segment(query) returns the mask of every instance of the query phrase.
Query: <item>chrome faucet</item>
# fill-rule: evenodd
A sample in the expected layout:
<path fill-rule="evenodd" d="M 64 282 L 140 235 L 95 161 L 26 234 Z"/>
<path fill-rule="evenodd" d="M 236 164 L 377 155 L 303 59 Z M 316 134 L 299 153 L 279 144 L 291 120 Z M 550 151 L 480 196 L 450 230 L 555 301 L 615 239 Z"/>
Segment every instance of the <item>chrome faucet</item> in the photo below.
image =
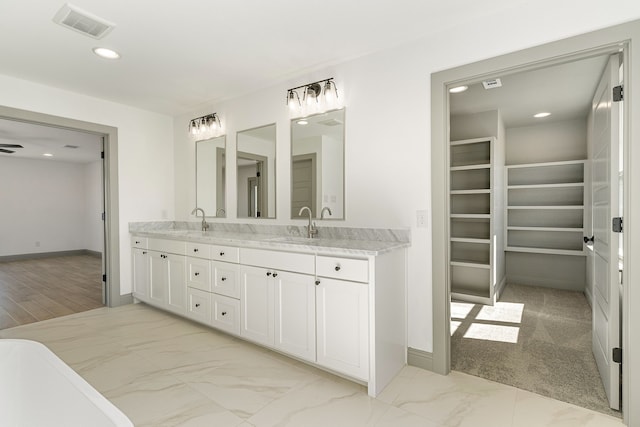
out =
<path fill-rule="evenodd" d="M 191 213 L 192 215 L 195 214 L 197 219 L 197 211 L 200 211 L 202 214 L 202 231 L 206 231 L 209 229 L 209 225 L 206 221 L 205 217 L 205 213 L 204 210 L 198 207 L 196 207 Z"/>
<path fill-rule="evenodd" d="M 332 210 L 331 212 L 330 208 L 325 206 L 325 207 L 322 208 L 321 213 L 321 219 L 324 219 L 324 215 L 327 211 L 330 216 L 332 215 Z"/>
<path fill-rule="evenodd" d="M 300 209 L 300 210 L 298 215 L 301 216 L 305 210 L 308 212 L 308 220 L 309 220 L 307 228 L 307 237 L 309 238 L 313 238 L 316 234 L 317 236 L 318 231 L 315 225 L 315 223 L 312 223 L 312 213 L 310 208 L 306 206 L 305 206 Z"/>

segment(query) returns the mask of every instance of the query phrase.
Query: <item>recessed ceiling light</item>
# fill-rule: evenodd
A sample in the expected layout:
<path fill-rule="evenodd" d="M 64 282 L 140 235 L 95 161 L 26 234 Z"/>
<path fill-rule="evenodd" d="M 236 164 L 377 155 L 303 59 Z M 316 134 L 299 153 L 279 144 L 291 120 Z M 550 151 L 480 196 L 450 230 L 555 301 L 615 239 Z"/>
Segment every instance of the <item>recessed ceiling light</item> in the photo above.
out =
<path fill-rule="evenodd" d="M 308 123 L 308 121 L 304 119 L 300 119 L 302 120 L 298 120 L 296 123 L 300 125 L 307 125 Z"/>
<path fill-rule="evenodd" d="M 451 88 L 449 90 L 450 93 L 460 93 L 466 91 L 468 88 L 468 86 L 464 85 L 460 86 L 459 86 Z"/>
<path fill-rule="evenodd" d="M 532 117 L 537 118 L 542 118 L 547 117 L 551 115 L 551 113 L 547 112 L 541 112 L 536 114 Z"/>
<path fill-rule="evenodd" d="M 107 48 L 99 47 L 95 47 L 97 48 L 93 48 L 93 52 L 97 55 L 103 58 L 110 59 L 118 59 L 120 58 L 120 54 L 113 50 Z"/>
<path fill-rule="evenodd" d="M 51 153 L 44 153 L 43 156 L 47 157 L 51 157 L 54 155 Z"/>

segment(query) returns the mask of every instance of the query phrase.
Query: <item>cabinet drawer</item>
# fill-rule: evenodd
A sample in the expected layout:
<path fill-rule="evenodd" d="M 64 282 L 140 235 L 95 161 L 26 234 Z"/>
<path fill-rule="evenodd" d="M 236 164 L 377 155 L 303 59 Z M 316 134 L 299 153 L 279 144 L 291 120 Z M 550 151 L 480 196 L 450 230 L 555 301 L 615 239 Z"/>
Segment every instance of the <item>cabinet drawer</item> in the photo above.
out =
<path fill-rule="evenodd" d="M 203 323 L 210 324 L 211 320 L 211 294 L 197 289 L 187 288 L 188 305 L 187 316 L 192 319 Z"/>
<path fill-rule="evenodd" d="M 187 260 L 188 266 L 188 286 L 190 287 L 199 289 L 205 291 L 211 291 L 211 270 L 210 261 L 202 259 L 189 257 Z"/>
<path fill-rule="evenodd" d="M 147 249 L 148 247 L 148 238 L 144 237 L 136 236 L 132 236 L 131 241 L 131 246 L 136 248 Z"/>
<path fill-rule="evenodd" d="M 240 298 L 240 279 L 239 264 L 234 264 L 221 262 L 211 261 L 213 279 L 212 282 L 212 292 L 234 298 Z"/>
<path fill-rule="evenodd" d="M 212 302 L 212 316 L 211 325 L 215 327 L 238 336 L 240 333 L 240 300 L 216 294 L 211 294 Z"/>
<path fill-rule="evenodd" d="M 237 263 L 239 262 L 239 248 L 226 246 L 212 245 L 211 248 L 211 259 L 216 260 Z"/>
<path fill-rule="evenodd" d="M 195 257 L 199 258 L 210 259 L 211 257 L 211 245 L 200 243 L 186 242 L 186 254 L 191 257 Z"/>
<path fill-rule="evenodd" d="M 360 282 L 368 282 L 368 260 L 321 256 L 317 256 L 316 261 L 316 271 L 318 276 Z"/>
<path fill-rule="evenodd" d="M 263 267 L 276 270 L 280 270 L 310 274 L 314 274 L 315 268 L 315 255 L 298 253 L 272 251 L 266 250 L 242 248 L 240 252 L 240 259 L 242 264 Z"/>
<path fill-rule="evenodd" d="M 182 241 L 179 241 L 163 239 L 149 238 L 148 241 L 148 249 L 162 252 L 178 254 L 182 255 L 186 255 L 186 242 Z"/>

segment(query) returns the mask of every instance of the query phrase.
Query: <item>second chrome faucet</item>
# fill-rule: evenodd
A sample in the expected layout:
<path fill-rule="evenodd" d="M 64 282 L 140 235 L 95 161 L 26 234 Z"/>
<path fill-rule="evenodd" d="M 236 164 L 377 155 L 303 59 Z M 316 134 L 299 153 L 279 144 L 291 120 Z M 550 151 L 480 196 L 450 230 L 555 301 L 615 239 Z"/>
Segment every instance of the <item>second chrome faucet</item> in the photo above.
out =
<path fill-rule="evenodd" d="M 314 236 L 317 235 L 318 231 L 315 225 L 316 224 L 312 222 L 312 212 L 310 208 L 306 206 L 303 206 L 300 210 L 298 215 L 301 216 L 306 209 L 308 216 L 307 237 L 310 238 L 316 237 Z"/>

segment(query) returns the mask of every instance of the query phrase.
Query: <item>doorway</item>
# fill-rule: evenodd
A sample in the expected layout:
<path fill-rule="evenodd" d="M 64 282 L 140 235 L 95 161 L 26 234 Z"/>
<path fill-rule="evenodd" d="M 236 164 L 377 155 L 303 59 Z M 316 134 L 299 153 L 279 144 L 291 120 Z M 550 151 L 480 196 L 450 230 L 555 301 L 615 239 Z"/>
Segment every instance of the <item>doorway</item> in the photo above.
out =
<path fill-rule="evenodd" d="M 19 109 L 0 106 L 0 118 L 10 120 L 27 123 L 33 123 L 51 127 L 100 135 L 103 137 L 104 166 L 103 171 L 103 217 L 98 220 L 103 223 L 104 244 L 103 257 L 103 274 L 101 278 L 104 283 L 104 305 L 111 307 L 132 303 L 131 295 L 121 295 L 120 288 L 120 273 L 119 244 L 120 240 L 119 219 L 118 173 L 118 130 L 114 127 Z"/>
<path fill-rule="evenodd" d="M 555 43 L 449 70 L 432 75 L 432 156 L 433 248 L 434 345 L 433 370 L 445 374 L 450 371 L 450 308 L 449 303 L 450 293 L 449 252 L 442 253 L 442 247 L 448 247 L 450 230 L 449 221 L 448 187 L 449 183 L 448 173 L 449 157 L 448 149 L 449 135 L 449 116 L 448 88 L 470 81 L 478 82 L 495 77 L 500 74 L 508 74 L 525 70 L 530 70 L 601 54 L 613 54 L 624 50 L 626 59 L 631 57 L 627 54 L 631 47 L 623 41 L 639 36 L 637 28 L 630 24 Z M 622 364 L 623 412 L 626 424 L 640 414 L 635 414 L 636 408 L 631 408 L 628 404 L 631 395 L 638 392 L 637 382 L 629 380 L 630 371 Z M 628 289 L 624 289 L 621 299 L 623 310 L 623 342 L 636 343 L 637 334 L 628 328 L 630 318 L 635 318 L 629 309 L 632 302 Z M 625 215 L 630 218 L 635 216 L 634 206 L 630 206 L 627 202 L 630 192 L 629 181 L 637 182 L 624 175 Z M 625 107 L 624 147 L 628 147 L 631 124 L 630 117 L 636 117 L 636 113 L 629 113 L 629 109 Z M 624 252 L 629 256 L 631 247 L 628 235 L 624 244 Z M 632 273 L 630 266 L 623 273 L 623 280 L 627 283 Z M 625 76 L 629 76 L 631 58 L 624 66 Z M 626 171 L 631 160 L 627 155 L 624 160 Z M 627 80 L 626 84 L 631 88 L 631 82 Z"/>

